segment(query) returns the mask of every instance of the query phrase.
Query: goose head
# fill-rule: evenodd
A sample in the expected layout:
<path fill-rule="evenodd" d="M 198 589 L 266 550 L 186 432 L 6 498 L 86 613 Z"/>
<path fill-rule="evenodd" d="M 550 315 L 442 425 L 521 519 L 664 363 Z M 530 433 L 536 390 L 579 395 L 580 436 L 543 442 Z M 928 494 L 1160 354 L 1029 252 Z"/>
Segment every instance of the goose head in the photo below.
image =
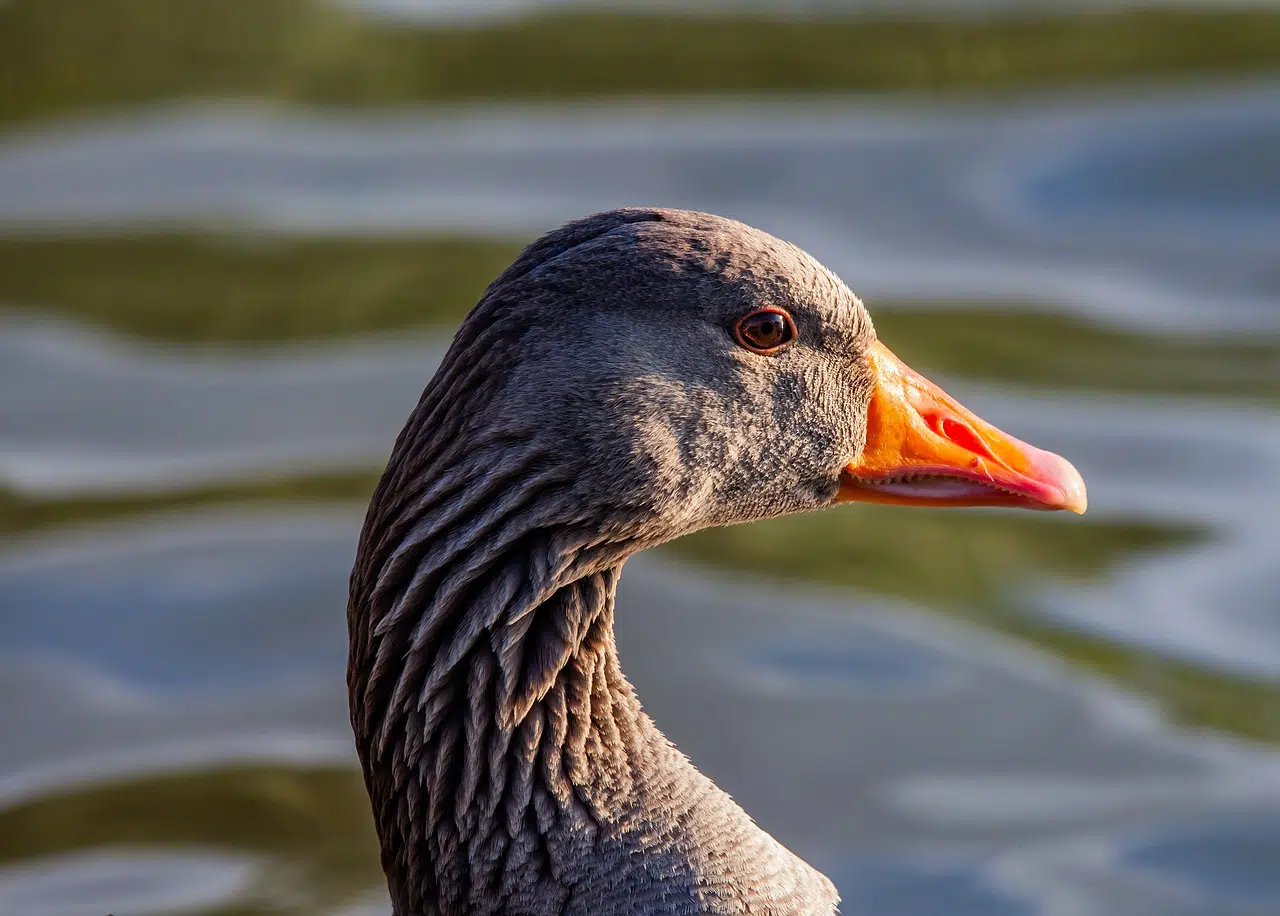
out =
<path fill-rule="evenodd" d="M 802 250 L 746 225 L 706 214 L 661 210 L 622 210 L 581 221 L 537 244 L 491 287 L 478 319 L 509 308 L 524 317 L 518 343 L 508 349 L 503 391 L 495 397 L 493 428 L 523 430 L 579 469 L 578 497 L 602 510 L 646 543 L 704 528 L 859 501 L 928 506 L 1000 506 L 1083 512 L 1087 501 L 1082 478 L 1065 459 L 1022 442 L 979 418 L 896 357 L 877 337 L 867 309 L 841 280 Z"/>
<path fill-rule="evenodd" d="M 622 563 L 637 551 L 693 531 L 860 501 L 933 506 L 999 506 L 1084 512 L 1086 500 L 1082 478 L 1065 459 L 1023 443 L 980 419 L 898 359 L 878 337 L 863 305 L 838 277 L 793 245 L 729 219 L 677 210 L 627 209 L 579 219 L 533 243 L 487 290 L 465 321 L 403 430 L 369 508 L 350 585 L 348 682 L 353 725 L 397 914 L 832 913 L 837 896 L 829 882 L 767 835 L 668 744 L 640 708 L 617 663 L 612 630 L 613 597 Z"/>

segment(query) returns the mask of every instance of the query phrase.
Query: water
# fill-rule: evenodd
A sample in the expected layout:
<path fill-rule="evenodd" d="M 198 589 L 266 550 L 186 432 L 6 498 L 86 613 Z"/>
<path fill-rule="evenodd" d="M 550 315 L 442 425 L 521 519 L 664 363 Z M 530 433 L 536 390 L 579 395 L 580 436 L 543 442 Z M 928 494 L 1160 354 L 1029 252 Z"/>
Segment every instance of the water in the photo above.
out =
<path fill-rule="evenodd" d="M 1280 88 L 1261 81 L 1245 87 L 1139 89 L 929 102 L 867 96 L 524 107 L 503 103 L 345 112 L 207 100 L 25 123 L 0 135 L 0 787 L 0 914 L 376 914 L 386 900 L 346 720 L 343 680 L 345 587 L 364 495 L 399 426 L 443 350 L 452 322 L 524 237 L 584 212 L 635 202 L 703 208 L 745 219 L 804 245 L 866 297 L 888 343 L 992 422 L 1073 459 L 1091 486 L 1085 519 L 999 514 L 847 510 L 696 537 L 627 567 L 617 621 L 624 665 L 660 726 L 767 828 L 835 879 L 852 914 L 1259 914 L 1280 911 L 1280 515 Z"/>
<path fill-rule="evenodd" d="M 672 15 L 706 15 L 724 11 L 747 10 L 754 14 L 780 17 L 867 16 L 888 13 L 923 15 L 983 14 L 993 12 L 1033 13 L 1043 11 L 1045 4 L 1036 0 L 911 0 L 905 3 L 900 0 L 736 0 L 696 0 L 689 2 L 674 0 L 614 0 L 613 8 L 628 8 Z M 344 0 L 346 5 L 364 12 L 421 23 L 452 23 L 474 21 L 520 13 L 568 10 L 602 6 L 588 0 L 429 0 Z M 1053 9 L 1103 10 L 1141 6 L 1143 0 L 1053 0 Z M 1195 7 L 1199 4 L 1185 0 L 1159 0 L 1154 4 L 1145 5 Z M 1275 0 L 1246 0 L 1236 6 L 1267 5 Z"/>

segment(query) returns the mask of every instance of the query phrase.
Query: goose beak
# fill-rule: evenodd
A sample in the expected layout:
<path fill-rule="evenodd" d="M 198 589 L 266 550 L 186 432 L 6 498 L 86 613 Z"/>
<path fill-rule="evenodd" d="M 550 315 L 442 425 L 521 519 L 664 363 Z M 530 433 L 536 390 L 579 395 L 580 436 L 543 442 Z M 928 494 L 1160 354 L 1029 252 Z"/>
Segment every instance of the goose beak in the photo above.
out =
<path fill-rule="evenodd" d="M 870 355 L 875 386 L 868 413 L 866 446 L 858 459 L 843 468 L 837 502 L 857 501 L 920 506 L 998 506 L 1050 510 L 1066 509 L 1082 515 L 1088 506 L 1084 479 L 1066 459 L 1027 444 L 986 423 L 896 357 L 888 348 L 877 342 Z"/>

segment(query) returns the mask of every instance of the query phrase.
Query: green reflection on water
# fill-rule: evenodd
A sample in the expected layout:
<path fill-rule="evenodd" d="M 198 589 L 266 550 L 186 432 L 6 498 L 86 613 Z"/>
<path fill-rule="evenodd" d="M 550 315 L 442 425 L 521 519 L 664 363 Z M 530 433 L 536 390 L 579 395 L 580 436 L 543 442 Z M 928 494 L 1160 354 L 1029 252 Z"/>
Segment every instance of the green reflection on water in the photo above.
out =
<path fill-rule="evenodd" d="M 66 499 L 32 498 L 0 487 L 0 538 L 27 535 L 40 531 L 122 519 L 134 516 L 205 507 L 245 506 L 268 504 L 367 504 L 380 475 L 376 470 L 251 480 L 168 492 L 148 493 L 111 493 Z"/>
<path fill-rule="evenodd" d="M 941 373 L 1016 384 L 1115 393 L 1194 395 L 1276 403 L 1280 398 L 1280 338 L 1257 332 L 1246 336 L 1190 336 L 1164 335 L 1099 327 L 1083 319 L 1011 303 L 1000 305 L 979 304 L 936 307 L 921 303 L 873 310 L 878 334 L 907 362 Z"/>
<path fill-rule="evenodd" d="M 358 772 L 350 768 L 243 766 L 200 772 L 179 772 L 65 790 L 0 810 L 0 863 L 12 863 L 62 853 L 99 848 L 162 848 L 170 852 L 216 850 L 232 856 L 260 856 L 267 871 L 260 887 L 251 887 L 245 896 L 262 901 L 204 913 L 312 913 L 350 901 L 384 884 L 366 793 Z"/>
<path fill-rule="evenodd" d="M 713 568 L 752 570 L 775 578 L 849 585 L 907 598 L 929 606 L 955 608 L 998 601 L 1014 586 L 1048 576 L 1084 582 L 1095 581 L 1134 553 L 1162 551 L 1199 542 L 1208 534 L 1195 528 L 1156 523 L 1116 522 L 1071 518 L 1064 521 L 1042 515 L 1004 511 L 935 510 L 869 505 L 837 508 L 819 514 L 791 516 L 745 526 L 710 529 L 677 541 L 672 548 L 682 555 Z"/>
<path fill-rule="evenodd" d="M 511 262 L 522 246 L 515 241 L 478 241 L 455 238 L 288 239 L 283 237 L 235 234 L 217 235 L 145 234 L 119 237 L 0 238 L 0 302 L 37 309 L 146 338 L 194 343 L 245 343 L 322 338 L 376 330 L 457 323 L 478 298 L 486 285 Z"/>
<path fill-rule="evenodd" d="M 361 104 L 489 98 L 561 98 L 724 91 L 991 88 L 1090 84 L 1128 79 L 1270 72 L 1280 67 L 1280 14 L 1272 10 L 1160 9 L 989 17 L 813 21 L 760 18 L 724 13 L 679 17 L 642 13 L 574 11 L 505 18 L 445 27 L 406 28 L 346 11 L 319 0 L 13 0 L 0 6 L 0 55 L 7 72 L 0 84 L 0 123 L 75 111 L 185 97 L 247 97 L 316 103 Z"/>
<path fill-rule="evenodd" d="M 141 337 L 178 342 L 231 344 L 324 338 L 412 327 L 451 329 L 522 247 L 518 240 L 445 237 L 306 239 L 251 235 L 143 234 L 113 237 L 0 238 L 0 302 L 44 311 Z M 1095 326 L 1082 319 L 1018 303 L 932 303 L 894 301 L 871 304 L 880 336 L 917 368 L 992 381 L 1114 393 L 1158 393 L 1280 403 L 1280 337 L 1206 337 L 1162 335 Z"/>

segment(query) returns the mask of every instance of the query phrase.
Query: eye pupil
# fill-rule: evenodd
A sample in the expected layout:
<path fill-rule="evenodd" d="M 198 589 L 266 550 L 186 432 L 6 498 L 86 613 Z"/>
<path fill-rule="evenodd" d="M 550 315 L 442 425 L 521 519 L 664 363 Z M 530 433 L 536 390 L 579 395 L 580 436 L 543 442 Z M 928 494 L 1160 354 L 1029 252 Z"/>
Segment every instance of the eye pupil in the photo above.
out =
<path fill-rule="evenodd" d="M 736 336 L 740 344 L 748 349 L 759 352 L 772 352 L 789 343 L 794 337 L 794 327 L 789 317 L 784 312 L 773 310 L 763 310 L 749 314 L 738 322 Z"/>

